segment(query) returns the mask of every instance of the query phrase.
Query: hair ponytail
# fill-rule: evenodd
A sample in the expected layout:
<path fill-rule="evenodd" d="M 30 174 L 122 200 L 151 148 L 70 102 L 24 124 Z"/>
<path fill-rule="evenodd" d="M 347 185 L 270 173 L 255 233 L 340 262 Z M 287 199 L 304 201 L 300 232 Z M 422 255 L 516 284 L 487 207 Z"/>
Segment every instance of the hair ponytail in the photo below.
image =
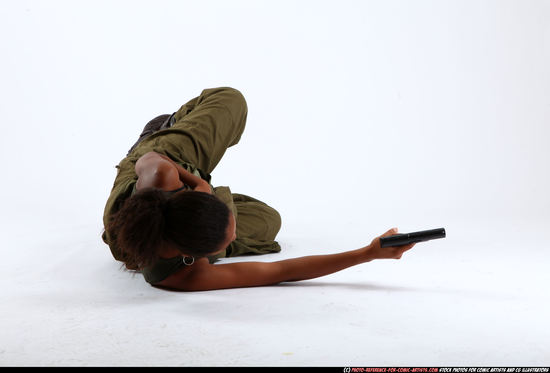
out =
<path fill-rule="evenodd" d="M 123 260 L 128 268 L 136 269 L 146 267 L 158 259 L 158 250 L 165 240 L 166 212 L 169 196 L 167 193 L 159 189 L 148 188 L 137 192 L 131 197 L 126 200 L 118 212 L 113 215 L 107 229 L 113 238 L 115 245 L 120 249 Z"/>
<path fill-rule="evenodd" d="M 157 189 L 150 188 L 140 190 L 126 200 L 118 212 L 112 215 L 111 220 L 106 228 L 109 232 L 112 242 L 119 250 L 121 254 L 121 259 L 129 269 L 138 269 L 146 267 L 154 263 L 159 257 L 159 252 L 163 245 L 168 244 L 193 257 L 205 257 L 221 249 L 220 245 L 226 240 L 226 232 L 229 222 L 230 210 L 219 198 L 207 193 L 191 191 L 173 194 Z"/>

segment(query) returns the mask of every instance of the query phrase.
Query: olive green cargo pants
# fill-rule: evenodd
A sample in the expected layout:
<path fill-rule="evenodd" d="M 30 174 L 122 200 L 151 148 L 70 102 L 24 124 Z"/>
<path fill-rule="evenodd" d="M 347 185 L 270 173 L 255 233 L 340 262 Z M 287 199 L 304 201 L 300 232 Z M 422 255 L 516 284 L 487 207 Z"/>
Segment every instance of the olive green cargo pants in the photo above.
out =
<path fill-rule="evenodd" d="M 201 94 L 186 103 L 172 115 L 170 126 L 143 137 L 119 164 L 116 178 L 104 211 L 104 225 L 107 226 L 110 215 L 118 210 L 126 198 L 130 198 L 136 182 L 135 164 L 140 157 L 151 150 L 167 156 L 191 172 L 210 182 L 212 172 L 228 148 L 238 143 L 245 128 L 247 115 L 247 105 L 243 96 L 238 90 L 227 87 L 204 89 Z M 231 193 L 229 187 L 213 187 L 213 194 L 222 200 L 233 212 L 237 221 L 236 238 L 224 251 L 209 259 L 213 261 L 218 258 L 248 254 L 261 254 L 280 251 L 280 245 L 274 240 L 281 227 L 281 217 L 277 211 L 263 202 L 246 195 Z M 122 260 L 119 250 L 110 243 L 109 231 L 103 233 L 103 240 L 108 244 L 115 259 Z"/>

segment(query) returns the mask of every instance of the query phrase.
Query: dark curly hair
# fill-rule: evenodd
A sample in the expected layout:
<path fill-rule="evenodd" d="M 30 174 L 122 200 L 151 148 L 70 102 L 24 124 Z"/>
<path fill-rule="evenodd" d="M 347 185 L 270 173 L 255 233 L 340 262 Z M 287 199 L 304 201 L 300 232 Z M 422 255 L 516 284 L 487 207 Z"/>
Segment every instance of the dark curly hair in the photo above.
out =
<path fill-rule="evenodd" d="M 114 214 L 106 228 L 113 240 L 112 244 L 116 245 L 121 250 L 122 258 L 127 268 L 138 269 L 149 266 L 158 259 L 160 247 L 167 243 L 173 245 L 186 254 L 196 257 L 203 257 L 213 253 L 220 249 L 220 245 L 224 242 L 229 221 L 230 209 L 220 200 L 211 194 L 193 191 L 183 192 L 172 194 L 156 188 L 149 188 L 138 191 L 125 201 L 121 208 Z"/>

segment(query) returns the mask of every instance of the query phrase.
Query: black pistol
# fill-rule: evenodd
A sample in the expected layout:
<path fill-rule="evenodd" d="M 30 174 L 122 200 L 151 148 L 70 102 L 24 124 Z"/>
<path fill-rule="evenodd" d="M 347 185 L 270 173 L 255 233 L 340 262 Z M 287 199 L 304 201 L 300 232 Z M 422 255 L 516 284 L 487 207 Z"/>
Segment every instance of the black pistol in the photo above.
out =
<path fill-rule="evenodd" d="M 442 238 L 446 238 L 446 233 L 444 228 L 436 228 L 438 229 L 427 230 L 408 233 L 404 233 L 380 238 L 380 243 L 381 247 L 399 246 L 419 242 Z"/>

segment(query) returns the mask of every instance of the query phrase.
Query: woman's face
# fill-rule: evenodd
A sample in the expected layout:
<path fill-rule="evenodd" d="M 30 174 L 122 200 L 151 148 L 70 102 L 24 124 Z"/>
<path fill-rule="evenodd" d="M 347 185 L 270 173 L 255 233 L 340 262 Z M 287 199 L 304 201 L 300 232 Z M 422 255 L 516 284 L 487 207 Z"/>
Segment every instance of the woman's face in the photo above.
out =
<path fill-rule="evenodd" d="M 233 212 L 230 211 L 229 216 L 229 220 L 228 225 L 226 231 L 226 236 L 225 240 L 221 246 L 222 247 L 211 255 L 213 255 L 217 254 L 222 251 L 226 249 L 230 244 L 232 242 L 236 239 L 236 219 L 233 213 Z M 185 193 L 191 191 L 188 189 L 183 189 L 183 190 L 176 192 L 179 193 Z"/>
<path fill-rule="evenodd" d="M 236 239 L 237 238 L 236 233 L 236 225 L 237 227 L 236 219 L 233 213 L 231 211 L 230 213 L 230 222 L 228 228 L 228 233 L 229 231 L 231 235 L 231 239 L 230 243 Z"/>
<path fill-rule="evenodd" d="M 216 254 L 226 249 L 230 244 L 232 242 L 236 239 L 236 220 L 234 214 L 230 211 L 229 218 L 229 222 L 226 231 L 226 237 L 224 242 L 222 244 L 220 249 L 212 254 Z"/>

